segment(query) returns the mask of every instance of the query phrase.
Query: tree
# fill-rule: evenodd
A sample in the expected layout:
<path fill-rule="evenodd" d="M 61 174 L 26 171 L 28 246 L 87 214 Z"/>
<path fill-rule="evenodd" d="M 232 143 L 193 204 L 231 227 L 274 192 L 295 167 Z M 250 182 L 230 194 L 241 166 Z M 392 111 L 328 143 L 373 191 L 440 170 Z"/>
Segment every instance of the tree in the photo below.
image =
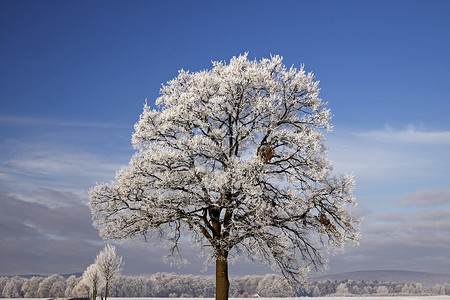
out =
<path fill-rule="evenodd" d="M 51 290 L 50 291 L 50 297 L 55 298 L 59 298 L 64 297 L 64 293 L 66 288 L 64 277 L 63 280 L 55 282 L 52 286 Z"/>
<path fill-rule="evenodd" d="M 65 297 L 68 298 L 74 296 L 74 294 L 73 292 L 75 287 L 79 282 L 81 279 L 82 278 L 78 278 L 74 275 L 71 275 L 66 281 Z"/>
<path fill-rule="evenodd" d="M 389 290 L 386 285 L 381 285 L 377 287 L 376 294 L 378 295 L 387 296 L 389 294 Z"/>
<path fill-rule="evenodd" d="M 24 285 L 25 279 L 18 276 L 14 276 L 16 277 L 11 278 L 5 285 L 2 292 L 3 297 L 8 298 L 19 298 L 23 297 L 23 294 L 21 290 L 23 283 Z"/>
<path fill-rule="evenodd" d="M 347 283 L 345 282 L 343 282 L 339 284 L 336 289 L 336 293 L 334 294 L 339 295 L 348 295 L 349 293 L 349 289 L 348 291 Z"/>
<path fill-rule="evenodd" d="M 38 290 L 40 284 L 44 279 L 44 277 L 37 276 L 33 276 L 25 282 L 22 286 L 22 293 L 24 294 L 24 298 L 35 298 L 39 297 Z"/>
<path fill-rule="evenodd" d="M 90 286 L 87 285 L 83 280 L 79 280 L 79 281 L 75 286 L 72 291 L 72 295 L 74 296 L 83 297 L 89 298 L 90 292 Z"/>
<path fill-rule="evenodd" d="M 39 287 L 37 291 L 37 293 L 41 298 L 56 297 L 63 297 L 64 295 L 65 283 L 65 278 L 58 274 L 54 274 L 50 276 L 49 276 L 43 280 L 39 283 Z M 55 285 L 55 288 L 52 287 Z M 61 287 L 61 283 L 62 281 L 62 285 Z"/>
<path fill-rule="evenodd" d="M 0 277 L 0 298 L 6 297 L 7 296 L 3 295 L 3 290 L 5 286 L 9 281 L 9 278 L 5 276 L 1 276 L 3 277 Z"/>
<path fill-rule="evenodd" d="M 85 270 L 82 276 L 82 279 L 86 285 L 88 285 L 92 290 L 92 300 L 95 300 L 97 296 L 97 292 L 101 279 L 100 271 L 99 270 L 98 265 L 94 264 L 92 264 Z"/>
<path fill-rule="evenodd" d="M 145 297 L 146 293 L 147 293 L 146 286 L 146 282 L 144 278 L 140 277 L 126 277 L 122 276 L 120 280 L 122 283 L 122 287 L 120 288 L 120 292 L 119 296 L 122 297 Z"/>
<path fill-rule="evenodd" d="M 115 182 L 97 185 L 90 190 L 90 206 L 95 225 L 103 238 L 121 240 L 139 236 L 162 238 L 170 247 L 169 256 L 180 256 L 178 245 L 183 234 L 190 235 L 216 263 L 216 300 L 227 300 L 229 291 L 228 260 L 236 254 L 243 252 L 267 264 L 293 282 L 300 282 L 311 268 L 321 269 L 326 265 L 322 253 L 324 248 L 341 249 L 348 240 L 358 241 L 358 233 L 356 223 L 348 207 L 355 204 L 352 177 L 347 175 L 335 176 L 331 174 L 332 166 L 326 158 L 326 149 L 323 144 L 326 132 L 331 130 L 330 120 L 331 114 L 319 96 L 318 82 L 313 81 L 314 74 L 293 68 L 287 69 L 279 56 L 250 62 L 245 54 L 231 59 L 230 63 L 213 62 L 213 69 L 194 73 L 181 70 L 177 77 L 161 88 L 161 95 L 156 102 L 158 109 L 151 109 L 146 103 L 131 139 L 136 151 L 128 165 L 117 172 Z"/>
<path fill-rule="evenodd" d="M 104 298 L 107 299 L 108 291 L 108 285 L 115 277 L 119 276 L 123 266 L 122 257 L 117 256 L 115 247 L 109 244 L 97 255 L 95 262 L 95 266 L 96 265 L 100 274 L 105 282 L 105 293 Z"/>

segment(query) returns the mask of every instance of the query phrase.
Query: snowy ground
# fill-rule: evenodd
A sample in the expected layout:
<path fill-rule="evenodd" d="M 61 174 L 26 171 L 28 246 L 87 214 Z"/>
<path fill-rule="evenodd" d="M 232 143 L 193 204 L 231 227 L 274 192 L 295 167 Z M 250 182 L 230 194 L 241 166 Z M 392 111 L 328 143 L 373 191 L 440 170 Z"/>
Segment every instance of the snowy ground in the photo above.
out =
<path fill-rule="evenodd" d="M 450 296 L 390 296 L 382 297 L 377 296 L 369 297 L 363 297 L 369 300 L 416 300 L 420 299 L 429 300 L 450 300 Z M 295 298 L 256 298 L 259 300 L 356 300 L 362 297 L 297 297 Z M 214 298 L 116 298 L 108 297 L 108 299 L 115 300 L 181 300 L 214 300 Z M 231 300 L 250 300 L 253 298 L 228 298 Z"/>
<path fill-rule="evenodd" d="M 450 300 L 450 296 L 390 296 L 382 297 L 377 296 L 369 297 L 363 297 L 369 300 L 417 300 L 421 299 L 428 300 Z M 293 298 L 256 298 L 259 300 L 354 300 L 362 298 L 360 297 L 299 297 Z M 214 298 L 124 298 L 108 297 L 108 299 L 113 300 L 214 300 Z M 20 299 L 29 300 L 48 300 L 48 298 L 0 298 L 2 300 L 16 300 Z M 230 300 L 250 300 L 253 298 L 230 298 Z M 60 299 L 65 299 L 64 297 Z"/>

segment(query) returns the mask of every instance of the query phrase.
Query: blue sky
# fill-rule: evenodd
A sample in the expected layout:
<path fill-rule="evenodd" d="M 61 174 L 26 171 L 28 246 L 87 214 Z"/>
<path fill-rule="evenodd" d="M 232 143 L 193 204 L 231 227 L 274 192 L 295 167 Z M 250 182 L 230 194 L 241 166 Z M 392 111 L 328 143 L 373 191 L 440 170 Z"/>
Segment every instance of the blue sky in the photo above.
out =
<path fill-rule="evenodd" d="M 450 129 L 450 20 L 450 1 L 101 1 L 0 1 L 0 264 L 0 274 L 66 273 L 83 271 L 92 262 L 102 245 L 86 207 L 88 189 L 97 183 L 112 180 L 117 169 L 127 163 L 133 152 L 130 137 L 146 98 L 151 105 L 158 96 L 161 85 L 176 76 L 179 69 L 195 71 L 211 68 L 211 60 L 226 60 L 245 52 L 252 58 L 260 59 L 275 54 L 282 55 L 287 66 L 304 64 L 307 71 L 313 71 L 320 82 L 322 98 L 328 102 L 333 114 L 334 131 L 328 135 L 329 156 L 338 171 L 354 173 L 359 206 L 354 213 L 363 218 L 361 246 L 348 248 L 345 254 L 331 257 L 329 272 L 375 269 L 396 269 L 448 273 L 450 268 L 450 183 L 449 175 Z M 163 251 L 151 243 L 147 245 L 125 244 L 118 249 L 126 261 L 125 273 L 134 275 L 164 271 L 211 275 L 213 268 L 202 274 L 202 259 L 195 256 L 196 249 L 186 245 L 186 255 L 192 263 L 179 269 L 162 264 Z M 243 262 L 231 267 L 230 274 L 265 273 L 271 271 L 254 264 Z"/>

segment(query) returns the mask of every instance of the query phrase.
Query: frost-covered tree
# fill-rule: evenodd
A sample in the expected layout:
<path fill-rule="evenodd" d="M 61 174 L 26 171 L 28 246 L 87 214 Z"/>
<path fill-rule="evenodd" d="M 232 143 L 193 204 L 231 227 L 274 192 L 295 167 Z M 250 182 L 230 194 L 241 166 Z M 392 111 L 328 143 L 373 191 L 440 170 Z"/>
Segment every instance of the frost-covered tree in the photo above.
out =
<path fill-rule="evenodd" d="M 120 279 L 116 281 L 121 281 L 122 285 L 120 289 L 120 294 L 117 296 L 124 297 L 145 297 L 145 296 L 147 292 L 146 287 L 147 287 L 145 279 L 141 277 L 123 277 Z"/>
<path fill-rule="evenodd" d="M 86 285 L 87 285 L 91 288 L 92 292 L 91 296 L 92 300 L 95 300 L 97 296 L 97 292 L 101 279 L 101 275 L 98 266 L 95 264 L 91 264 L 93 265 L 88 266 L 86 270 L 84 272 L 82 276 L 82 279 Z"/>
<path fill-rule="evenodd" d="M 2 295 L 6 298 L 19 298 L 23 297 L 23 294 L 21 290 L 22 286 L 26 280 L 26 279 L 22 278 L 18 276 L 15 276 L 8 281 L 3 288 Z"/>
<path fill-rule="evenodd" d="M 131 140 L 136 150 L 129 164 L 117 173 L 115 182 L 97 185 L 90 192 L 90 206 L 96 226 L 103 238 L 121 240 L 140 236 L 155 236 L 167 241 L 170 248 L 169 255 L 177 257 L 180 237 L 188 233 L 216 262 L 216 299 L 227 299 L 229 289 L 228 262 L 235 254 L 246 252 L 251 258 L 261 260 L 293 282 L 300 282 L 310 268 L 321 269 L 325 266 L 324 249 L 341 249 L 348 240 L 358 241 L 358 233 L 349 209 L 355 203 L 352 191 L 354 184 L 352 177 L 347 175 L 336 176 L 331 174 L 332 166 L 326 157 L 325 134 L 333 128 L 330 124 L 331 113 L 319 96 L 319 87 L 312 74 L 300 69 L 285 67 L 280 56 L 250 62 L 245 54 L 231 59 L 230 63 L 213 62 L 213 69 L 193 73 L 181 70 L 177 77 L 161 88 L 161 95 L 156 102 L 158 109 L 152 109 L 146 104 Z"/>
<path fill-rule="evenodd" d="M 289 286 L 286 281 L 282 279 L 279 275 L 267 274 L 259 279 L 258 285 L 256 289 L 256 293 L 260 296 L 266 298 L 282 297 L 290 291 Z M 287 296 L 293 296 L 292 292 Z"/>
<path fill-rule="evenodd" d="M 3 290 L 5 286 L 9 281 L 9 278 L 5 276 L 1 276 L 3 277 L 0 277 L 0 298 L 7 297 L 3 295 Z"/>
<path fill-rule="evenodd" d="M 388 290 L 387 286 L 382 285 L 377 287 L 376 294 L 382 296 L 387 296 L 389 293 L 389 288 Z"/>
<path fill-rule="evenodd" d="M 41 298 L 54 297 L 62 297 L 64 296 L 65 284 L 65 278 L 58 274 L 54 274 L 46 278 L 39 283 L 39 287 L 37 291 L 37 293 Z M 55 288 L 52 287 L 55 285 Z"/>
<path fill-rule="evenodd" d="M 55 282 L 52 286 L 51 290 L 50 291 L 50 297 L 55 298 L 59 298 L 64 297 L 65 290 L 66 288 L 65 281 L 63 278 L 63 280 Z"/>
<path fill-rule="evenodd" d="M 74 275 L 71 275 L 66 281 L 65 297 L 70 297 L 74 296 L 74 295 L 73 291 L 75 287 L 79 282 L 81 279 L 82 278 L 78 278 Z"/>
<path fill-rule="evenodd" d="M 33 276 L 25 282 L 22 286 L 22 293 L 24 294 L 24 298 L 35 298 L 39 297 L 38 290 L 40 283 L 46 278 L 38 276 Z"/>
<path fill-rule="evenodd" d="M 105 283 L 104 299 L 106 300 L 108 295 L 108 284 L 115 278 L 120 275 L 123 265 L 122 257 L 117 256 L 115 247 L 109 244 L 96 256 L 95 264 L 99 272 Z"/>
<path fill-rule="evenodd" d="M 336 293 L 334 294 L 339 295 L 340 295 L 344 296 L 349 294 L 349 289 L 348 291 L 347 283 L 345 282 L 343 282 L 339 284 L 336 289 Z"/>
<path fill-rule="evenodd" d="M 83 297 L 89 298 L 90 294 L 90 286 L 87 285 L 83 280 L 79 280 L 77 284 L 75 286 L 72 291 L 72 295 L 74 296 Z"/>

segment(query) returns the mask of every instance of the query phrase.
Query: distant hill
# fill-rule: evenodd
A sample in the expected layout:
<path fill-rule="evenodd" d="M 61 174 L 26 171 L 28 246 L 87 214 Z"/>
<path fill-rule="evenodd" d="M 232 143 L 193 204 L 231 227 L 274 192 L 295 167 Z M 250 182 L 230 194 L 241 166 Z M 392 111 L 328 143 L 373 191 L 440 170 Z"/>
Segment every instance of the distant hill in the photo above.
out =
<path fill-rule="evenodd" d="M 431 285 L 437 284 L 448 283 L 450 284 L 450 274 L 442 274 L 419 272 L 396 270 L 370 270 L 368 271 L 359 271 L 349 272 L 327 275 L 320 276 L 312 278 L 312 281 L 323 281 L 327 280 L 336 281 L 352 280 L 357 281 L 382 281 L 389 282 L 420 283 Z"/>

